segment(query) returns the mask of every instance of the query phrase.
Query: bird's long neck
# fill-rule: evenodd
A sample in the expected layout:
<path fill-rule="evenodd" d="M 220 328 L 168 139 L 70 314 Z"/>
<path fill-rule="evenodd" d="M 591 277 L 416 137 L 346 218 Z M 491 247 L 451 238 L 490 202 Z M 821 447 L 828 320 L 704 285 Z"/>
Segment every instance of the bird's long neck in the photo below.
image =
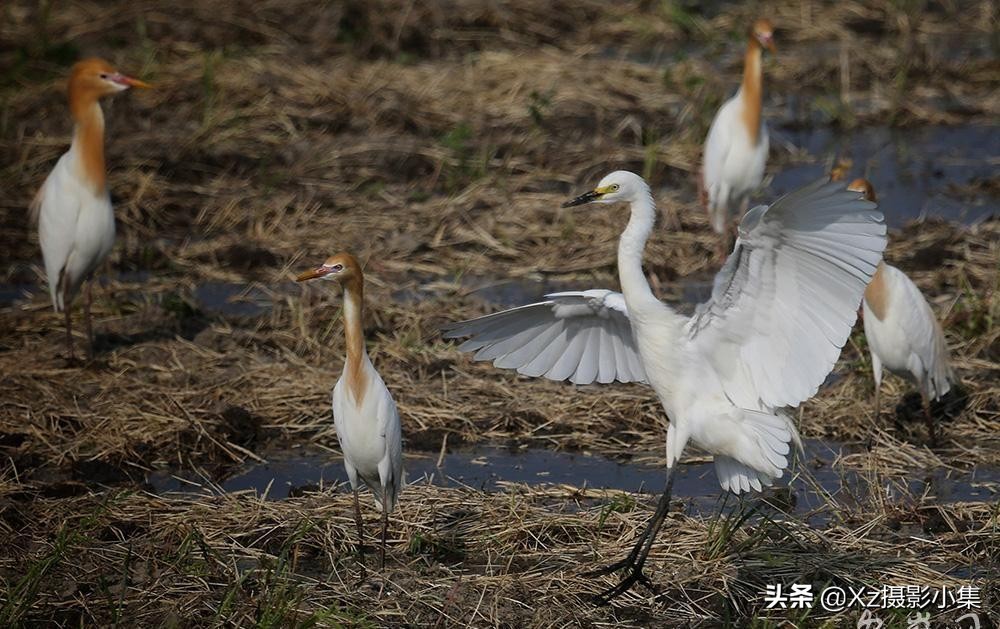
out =
<path fill-rule="evenodd" d="M 884 320 L 888 305 L 888 289 L 884 272 L 885 262 L 880 262 L 871 280 L 866 288 L 864 295 L 864 299 L 869 308 L 877 319 L 881 321 Z"/>
<path fill-rule="evenodd" d="M 745 54 L 743 76 L 739 94 L 742 101 L 742 119 L 752 144 L 756 145 L 759 139 L 762 111 L 762 49 L 760 44 L 755 38 L 751 37 Z"/>
<path fill-rule="evenodd" d="M 647 187 L 631 203 L 631 215 L 627 226 L 620 236 L 618 250 L 618 265 L 620 282 L 630 313 L 641 319 L 643 311 L 654 305 L 658 307 L 663 305 L 654 295 L 643 272 L 642 261 L 644 248 L 655 223 L 656 209 L 650 192 Z"/>
<path fill-rule="evenodd" d="M 367 387 L 367 375 L 365 369 L 366 355 L 363 327 L 363 301 L 364 283 L 359 271 L 345 285 L 343 313 L 346 348 L 346 357 L 344 373 L 345 382 L 358 406 L 362 403 Z"/>
<path fill-rule="evenodd" d="M 70 98 L 71 113 L 75 122 L 75 127 L 71 150 L 78 156 L 78 173 L 84 181 L 91 185 L 95 193 L 102 193 L 106 188 L 106 173 L 104 151 L 104 117 L 97 98 L 88 94 L 77 94 L 71 91 Z"/>

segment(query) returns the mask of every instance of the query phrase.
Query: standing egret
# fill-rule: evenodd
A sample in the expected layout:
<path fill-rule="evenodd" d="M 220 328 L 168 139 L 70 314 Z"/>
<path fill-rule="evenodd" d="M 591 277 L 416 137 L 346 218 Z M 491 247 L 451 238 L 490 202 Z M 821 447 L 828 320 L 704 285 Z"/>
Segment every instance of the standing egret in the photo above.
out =
<path fill-rule="evenodd" d="M 599 597 L 604 603 L 639 582 L 650 583 L 641 571 L 656 535 L 668 511 L 675 467 L 689 440 L 713 455 L 721 487 L 737 494 L 770 485 L 789 465 L 790 442 L 800 443 L 796 428 L 783 409 L 809 399 L 832 369 L 856 319 L 861 297 L 881 257 L 886 241 L 884 220 L 874 204 L 838 184 L 821 180 L 782 197 L 769 207 L 757 206 L 743 217 L 735 248 L 714 280 L 712 295 L 690 318 L 678 314 L 654 296 L 642 270 L 643 251 L 657 214 L 649 187 L 639 175 L 619 170 L 605 177 L 596 188 L 563 205 L 629 202 L 631 216 L 618 244 L 618 271 L 623 294 L 602 290 L 549 295 L 547 301 L 445 326 L 446 337 L 472 336 L 459 349 L 478 351 L 474 356 L 523 373 L 577 382 L 644 381 L 652 386 L 670 420 L 666 441 L 667 482 L 654 516 L 626 559 L 593 573 L 604 574 L 626 567 L 629 574 Z"/>
<path fill-rule="evenodd" d="M 874 403 L 874 414 L 877 420 L 880 410 L 880 388 L 883 367 L 896 374 L 915 382 L 920 390 L 924 415 L 931 443 L 936 441 L 935 425 L 930 410 L 930 399 L 938 400 L 950 390 L 954 377 L 949 361 L 948 350 L 942 329 L 929 305 L 917 286 L 902 271 L 882 261 L 864 293 L 863 306 L 863 325 L 871 356 L 875 386 Z M 849 189 L 863 193 L 866 199 L 875 202 L 875 191 L 866 179 L 857 179 L 850 184 Z"/>
<path fill-rule="evenodd" d="M 395 509 L 403 478 L 400 418 L 393 398 L 372 363 L 365 348 L 363 325 L 364 276 L 358 260 L 350 253 L 339 253 L 327 259 L 321 266 L 298 275 L 297 282 L 318 279 L 338 281 L 344 288 L 343 310 L 346 356 L 343 372 L 332 391 L 332 407 L 335 426 L 354 498 L 355 516 L 359 539 L 358 553 L 364 573 L 364 536 L 358 492 L 360 478 L 374 494 L 376 506 L 382 513 L 382 534 L 378 568 L 384 569 L 388 522 L 388 514 Z"/>
<path fill-rule="evenodd" d="M 741 85 L 737 93 L 720 107 L 712 123 L 705 141 L 701 184 L 712 226 L 716 233 L 722 235 L 721 250 L 725 255 L 731 242 L 730 221 L 740 216 L 746 208 L 750 194 L 762 184 L 769 147 L 768 129 L 762 117 L 762 58 L 764 47 L 773 53 L 775 49 L 772 25 L 767 19 L 759 19 L 751 27 L 744 61 L 744 71 Z"/>
<path fill-rule="evenodd" d="M 38 223 L 39 238 L 54 310 L 65 312 L 66 339 L 69 361 L 74 361 L 70 311 L 71 302 L 81 286 L 110 252 L 115 238 L 115 219 L 107 186 L 104 153 L 104 118 L 99 102 L 101 97 L 126 90 L 130 87 L 149 88 L 148 84 L 120 73 L 103 60 L 92 58 L 75 63 L 67 85 L 70 111 L 75 123 L 74 135 L 70 148 L 59 160 L 32 201 L 31 214 Z M 88 357 L 93 357 L 93 340 L 91 316 L 91 288 L 88 282 L 85 300 L 85 322 L 88 341 Z"/>

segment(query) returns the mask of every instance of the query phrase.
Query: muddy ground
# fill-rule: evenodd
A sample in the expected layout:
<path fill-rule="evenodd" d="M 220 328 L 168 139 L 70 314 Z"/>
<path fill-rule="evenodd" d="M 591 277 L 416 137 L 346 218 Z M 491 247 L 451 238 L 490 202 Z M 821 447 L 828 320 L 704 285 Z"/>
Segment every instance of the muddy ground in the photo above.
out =
<path fill-rule="evenodd" d="M 8 543 L 0 553 L 0 624 L 212 626 L 709 624 L 763 615 L 762 624 L 853 624 L 861 613 L 762 609 L 765 584 L 981 586 L 985 619 L 1000 615 L 996 482 L 983 482 L 982 499 L 949 501 L 912 483 L 941 471 L 969 474 L 1000 468 L 1000 233 L 996 138 L 1000 104 L 997 11 L 989 2 L 679 3 L 523 2 L 228 2 L 3 3 L 0 17 L 0 524 Z M 487 493 L 474 487 L 410 485 L 391 521 L 388 570 L 359 584 L 350 501 L 342 485 L 308 488 L 283 501 L 264 500 L 258 493 L 162 495 L 148 482 L 152 474 L 197 474 L 209 484 L 223 482 L 249 464 L 302 448 L 337 450 L 327 400 L 344 358 L 337 294 L 293 283 L 294 273 L 341 249 L 354 251 L 367 265 L 369 350 L 399 403 L 408 453 L 426 454 L 484 445 L 588 453 L 623 461 L 662 450 L 666 419 L 649 390 L 636 386 L 580 387 L 525 379 L 469 360 L 440 338 L 437 327 L 559 288 L 616 287 L 615 248 L 622 212 L 562 210 L 558 204 L 617 167 L 641 172 L 654 186 L 663 220 L 647 250 L 647 274 L 662 297 L 688 308 L 716 270 L 715 241 L 695 197 L 700 146 L 716 108 L 739 84 L 744 27 L 760 14 L 776 22 L 779 52 L 765 63 L 765 113 L 773 136 L 764 201 L 844 160 L 878 185 L 893 229 L 886 257 L 919 283 L 944 325 L 961 386 L 936 408 L 943 439 L 930 447 L 912 390 L 896 378 L 884 383 L 882 416 L 872 417 L 871 374 L 862 333 L 854 334 L 827 386 L 799 413 L 803 437 L 855 446 L 831 466 L 861 479 L 858 493 L 829 495 L 820 525 L 786 507 L 810 482 L 810 460 L 800 461 L 789 489 L 759 499 L 721 502 L 713 514 L 690 514 L 680 500 L 650 560 L 658 595 L 640 588 L 609 608 L 590 601 L 612 578 L 586 579 L 582 570 L 620 557 L 653 508 L 647 493 L 557 484 L 511 484 Z M 97 357 L 81 367 L 67 366 L 60 316 L 50 310 L 27 204 L 69 140 L 63 78 L 74 59 L 97 54 L 157 87 L 106 102 L 109 181 L 118 219 L 118 241 L 95 292 Z M 934 622 L 952 622 L 960 615 L 955 608 L 934 612 Z M 879 612 L 904 627 L 906 611 Z"/>

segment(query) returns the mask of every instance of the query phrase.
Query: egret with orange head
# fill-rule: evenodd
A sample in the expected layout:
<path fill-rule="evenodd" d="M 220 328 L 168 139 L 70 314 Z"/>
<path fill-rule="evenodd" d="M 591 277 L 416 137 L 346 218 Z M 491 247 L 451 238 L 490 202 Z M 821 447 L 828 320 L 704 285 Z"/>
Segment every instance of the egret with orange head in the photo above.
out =
<path fill-rule="evenodd" d="M 943 331 L 930 306 L 917 286 L 900 270 L 882 261 L 864 292 L 863 307 L 863 325 L 871 356 L 875 386 L 874 401 L 874 414 L 877 420 L 880 412 L 880 389 L 883 368 L 916 383 L 920 391 L 924 416 L 931 442 L 936 442 L 937 437 L 929 400 L 937 400 L 949 392 L 955 377 L 949 363 L 949 353 Z M 863 193 L 866 199 L 875 202 L 875 190 L 866 179 L 855 179 L 848 189 Z"/>
<path fill-rule="evenodd" d="M 746 209 L 750 194 L 762 184 L 769 147 L 768 129 L 762 115 L 763 72 L 762 61 L 764 49 L 775 53 L 774 28 L 767 19 L 758 19 L 751 27 L 744 59 L 744 68 L 741 86 L 735 95 L 721 106 L 714 119 L 705 142 L 702 169 L 702 191 L 713 229 L 724 238 L 721 245 L 724 253 L 731 242 L 732 221 L 738 218 Z"/>
<path fill-rule="evenodd" d="M 358 260 L 350 253 L 339 253 L 327 259 L 322 265 L 302 273 L 297 278 L 298 282 L 317 279 L 335 281 L 344 287 L 343 313 L 346 354 L 343 372 L 332 392 L 332 407 L 335 426 L 353 493 L 356 524 L 359 537 L 359 557 L 364 572 L 363 529 L 358 492 L 360 479 L 373 493 L 376 505 L 382 515 L 382 534 L 379 561 L 380 569 L 384 568 L 388 522 L 388 514 L 394 510 L 403 481 L 400 419 L 394 400 L 371 361 L 365 347 L 363 327 L 364 275 Z"/>
<path fill-rule="evenodd" d="M 104 60 L 93 58 L 78 62 L 72 68 L 68 86 L 70 112 L 75 124 L 71 147 L 58 161 L 32 202 L 32 216 L 38 221 L 38 231 L 52 303 L 56 311 L 65 313 L 66 336 L 68 359 L 72 362 L 74 357 L 70 310 L 71 303 L 81 286 L 109 254 L 115 240 L 115 220 L 108 189 L 104 150 L 104 116 L 99 102 L 100 98 L 132 88 L 150 88 L 149 84 L 118 72 Z M 88 341 L 88 357 L 93 357 L 93 338 L 91 316 L 91 289 L 88 282 L 85 303 L 85 322 Z"/>

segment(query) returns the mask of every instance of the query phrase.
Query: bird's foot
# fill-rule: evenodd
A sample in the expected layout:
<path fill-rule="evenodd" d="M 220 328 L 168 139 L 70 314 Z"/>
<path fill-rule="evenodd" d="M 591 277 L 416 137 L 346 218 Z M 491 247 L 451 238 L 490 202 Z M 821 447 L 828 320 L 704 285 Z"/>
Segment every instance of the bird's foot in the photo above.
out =
<path fill-rule="evenodd" d="M 611 601 L 632 588 L 636 583 L 640 583 L 655 593 L 656 591 L 652 582 L 643 572 L 641 566 L 634 565 L 627 560 L 611 565 L 589 573 L 584 576 L 597 576 L 609 573 L 625 567 L 629 568 L 628 573 L 617 585 L 602 592 L 594 597 L 594 603 L 599 606 L 605 606 Z"/>
<path fill-rule="evenodd" d="M 621 560 L 595 570 L 584 573 L 583 577 L 592 578 L 606 575 L 623 570 L 627 570 L 627 575 L 615 586 L 606 590 L 595 596 L 594 603 L 600 606 L 606 605 L 612 600 L 630 589 L 635 583 L 640 583 L 655 592 L 652 581 L 642 572 L 643 562 L 636 562 L 637 557 L 633 553 Z"/>

